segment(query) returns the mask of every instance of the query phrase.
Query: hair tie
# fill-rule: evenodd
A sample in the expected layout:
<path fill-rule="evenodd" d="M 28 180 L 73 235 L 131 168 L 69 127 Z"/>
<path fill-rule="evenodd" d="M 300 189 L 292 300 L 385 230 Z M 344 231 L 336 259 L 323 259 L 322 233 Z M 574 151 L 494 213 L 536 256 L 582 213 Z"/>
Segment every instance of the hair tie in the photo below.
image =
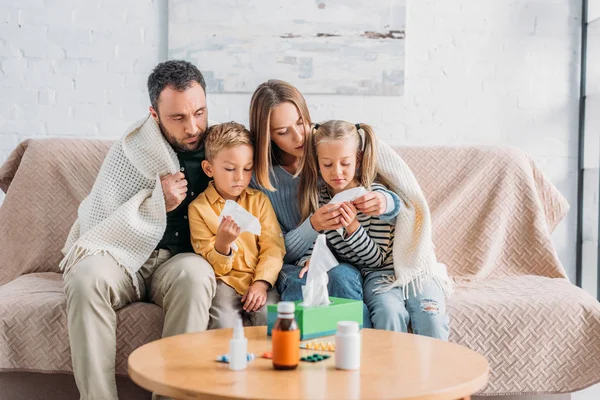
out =
<path fill-rule="evenodd" d="M 314 128 L 315 130 L 319 129 L 320 125 L 317 123 L 315 123 Z"/>
<path fill-rule="evenodd" d="M 359 145 L 361 151 L 364 151 L 365 147 L 365 134 L 364 129 L 361 128 L 360 123 L 356 123 L 355 126 L 359 135 L 361 143 L 360 142 L 360 147 Z"/>

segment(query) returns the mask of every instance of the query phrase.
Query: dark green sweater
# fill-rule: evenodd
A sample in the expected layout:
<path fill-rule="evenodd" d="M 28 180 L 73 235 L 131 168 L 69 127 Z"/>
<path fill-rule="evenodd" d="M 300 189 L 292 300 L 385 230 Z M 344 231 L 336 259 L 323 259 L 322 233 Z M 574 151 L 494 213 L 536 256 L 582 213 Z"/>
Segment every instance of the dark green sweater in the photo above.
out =
<path fill-rule="evenodd" d="M 159 249 L 167 249 L 171 251 L 173 255 L 184 252 L 194 252 L 191 245 L 188 215 L 188 206 L 196 197 L 206 189 L 210 179 L 204 172 L 201 167 L 201 163 L 205 157 L 204 147 L 195 151 L 182 152 L 176 151 L 182 171 L 187 181 L 187 195 L 180 205 L 174 210 L 167 213 L 167 226 L 163 237 L 156 248 Z"/>

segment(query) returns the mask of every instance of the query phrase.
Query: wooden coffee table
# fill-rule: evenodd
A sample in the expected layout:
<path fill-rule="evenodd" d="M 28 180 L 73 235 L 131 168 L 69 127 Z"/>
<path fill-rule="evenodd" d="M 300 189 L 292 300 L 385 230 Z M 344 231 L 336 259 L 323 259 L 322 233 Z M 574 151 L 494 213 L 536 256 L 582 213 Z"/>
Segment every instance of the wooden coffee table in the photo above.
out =
<path fill-rule="evenodd" d="M 274 371 L 271 360 L 259 358 L 249 363 L 247 369 L 242 371 L 230 371 L 227 364 L 215 362 L 215 358 L 228 352 L 229 339 L 233 336 L 231 328 L 175 336 L 155 341 L 136 349 L 128 359 L 129 374 L 134 382 L 148 390 L 177 399 L 360 399 L 451 400 L 466 398 L 484 387 L 487 383 L 489 364 L 483 356 L 462 346 L 416 335 L 368 329 L 362 330 L 362 352 L 361 369 L 357 371 L 335 370 L 333 357 L 317 363 L 301 362 L 295 371 Z M 271 351 L 271 343 L 264 326 L 245 328 L 245 333 L 248 340 L 248 351 L 260 357 L 264 352 Z M 301 355 L 314 354 L 312 350 L 302 350 Z M 323 341 L 334 340 L 325 337 Z"/>

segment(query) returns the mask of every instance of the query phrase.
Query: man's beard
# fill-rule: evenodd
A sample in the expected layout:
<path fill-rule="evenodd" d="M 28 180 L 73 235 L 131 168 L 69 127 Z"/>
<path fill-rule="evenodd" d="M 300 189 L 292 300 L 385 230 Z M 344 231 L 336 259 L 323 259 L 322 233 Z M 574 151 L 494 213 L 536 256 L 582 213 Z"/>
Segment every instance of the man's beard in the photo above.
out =
<path fill-rule="evenodd" d="M 200 137 L 206 130 L 206 128 L 200 131 L 194 135 L 190 135 L 186 136 L 183 140 L 179 140 L 173 135 L 169 132 L 159 119 L 158 124 L 160 128 L 163 135 L 170 145 L 177 151 L 181 152 L 194 151 L 198 149 L 200 145 L 201 141 Z M 197 137 L 198 137 L 198 141 L 191 144 L 185 141 Z"/>

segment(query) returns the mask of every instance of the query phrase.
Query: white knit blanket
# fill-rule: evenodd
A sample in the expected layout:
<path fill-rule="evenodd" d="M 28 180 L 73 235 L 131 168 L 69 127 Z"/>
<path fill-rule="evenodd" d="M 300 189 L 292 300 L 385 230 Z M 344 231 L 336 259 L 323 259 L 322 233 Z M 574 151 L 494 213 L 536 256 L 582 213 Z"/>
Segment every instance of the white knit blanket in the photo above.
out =
<path fill-rule="evenodd" d="M 74 265 L 85 257 L 94 254 L 107 254 L 113 257 L 131 276 L 137 291 L 139 291 L 136 273 L 146 261 L 161 239 L 166 228 L 166 215 L 164 197 L 160 180 L 161 175 L 179 172 L 179 162 L 176 154 L 164 137 L 154 119 L 149 116 L 133 126 L 123 138 L 115 143 L 107 154 L 90 194 L 81 203 L 78 210 L 78 217 L 72 227 L 62 252 L 66 256 L 59 265 L 66 275 Z"/>
<path fill-rule="evenodd" d="M 378 141 L 378 149 L 377 172 L 391 184 L 390 189 L 398 194 L 404 200 L 396 222 L 393 252 L 395 277 L 384 281 L 385 285 L 378 287 L 376 291 L 383 292 L 395 287 L 403 288 L 403 297 L 407 299 L 410 289 L 415 294 L 422 291 L 425 284 L 433 280 L 439 284 L 448 297 L 452 292 L 452 283 L 448 276 L 446 265 L 437 262 L 432 239 L 432 225 L 429 207 L 420 186 L 409 167 L 395 151 L 382 141 Z"/>

